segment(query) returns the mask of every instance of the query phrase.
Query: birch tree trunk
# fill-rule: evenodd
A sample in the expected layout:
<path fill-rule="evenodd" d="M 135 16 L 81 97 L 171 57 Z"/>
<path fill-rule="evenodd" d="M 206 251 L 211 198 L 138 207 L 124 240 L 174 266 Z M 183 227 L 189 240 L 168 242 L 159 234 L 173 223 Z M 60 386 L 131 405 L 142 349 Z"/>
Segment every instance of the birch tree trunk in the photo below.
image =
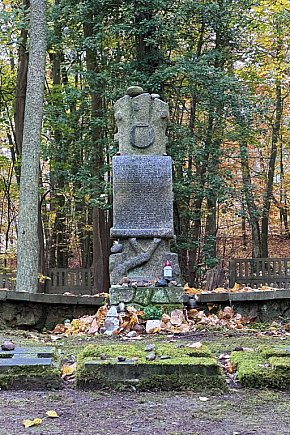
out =
<path fill-rule="evenodd" d="M 38 228 L 38 212 L 39 161 L 41 129 L 43 109 L 43 97 L 45 74 L 46 32 L 46 0 L 32 0 L 30 7 L 30 41 L 27 86 L 27 90 L 25 107 L 22 152 L 22 159 L 20 183 L 20 197 L 18 229 L 17 268 L 16 291 L 27 291 L 33 293 L 37 293 L 38 281 L 38 267 L 39 251 Z"/>

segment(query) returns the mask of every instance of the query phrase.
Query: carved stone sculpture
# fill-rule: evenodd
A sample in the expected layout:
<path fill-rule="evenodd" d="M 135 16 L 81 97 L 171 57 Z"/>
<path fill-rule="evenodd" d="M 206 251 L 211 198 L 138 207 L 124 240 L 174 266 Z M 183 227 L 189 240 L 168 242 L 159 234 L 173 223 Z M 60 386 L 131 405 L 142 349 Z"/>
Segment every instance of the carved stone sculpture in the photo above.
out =
<path fill-rule="evenodd" d="M 173 221 L 172 166 L 171 157 L 166 156 L 166 131 L 169 114 L 168 105 L 160 99 L 158 94 L 143 93 L 142 88 L 134 86 L 129 88 L 126 95 L 115 103 L 115 115 L 118 131 L 115 137 L 119 144 L 119 155 L 113 157 L 113 225 L 110 236 L 118 242 L 113 245 L 110 260 L 110 274 L 111 286 L 120 283 L 125 276 L 132 280 L 154 281 L 162 277 L 164 265 L 167 259 L 172 263 L 174 279 L 178 280 L 179 270 L 177 255 L 170 252 L 170 240 L 174 238 Z"/>

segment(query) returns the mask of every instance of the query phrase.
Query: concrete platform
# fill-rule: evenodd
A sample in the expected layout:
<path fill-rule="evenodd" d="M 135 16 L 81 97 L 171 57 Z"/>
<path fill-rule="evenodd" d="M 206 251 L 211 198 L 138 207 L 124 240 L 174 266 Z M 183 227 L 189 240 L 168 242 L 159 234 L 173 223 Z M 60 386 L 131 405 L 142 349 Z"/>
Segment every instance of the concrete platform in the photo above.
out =
<path fill-rule="evenodd" d="M 0 290 L 0 327 L 11 327 L 44 329 L 42 328 L 52 329 L 58 323 L 62 323 L 66 319 L 71 319 L 80 317 L 86 315 L 95 314 L 98 309 L 105 301 L 104 297 L 64 295 L 59 295 L 38 293 L 34 294 L 31 293 Z"/>
<path fill-rule="evenodd" d="M 276 289 L 271 290 L 260 290 L 245 292 L 223 292 L 201 293 L 194 295 L 197 302 L 197 306 L 201 309 L 207 309 L 207 304 L 215 305 L 219 308 L 223 308 L 228 305 L 232 307 L 234 311 L 248 317 L 252 320 L 258 322 L 268 322 L 279 319 L 290 320 L 290 289 Z M 187 304 L 190 296 L 188 295 L 184 295 L 184 303 Z"/>

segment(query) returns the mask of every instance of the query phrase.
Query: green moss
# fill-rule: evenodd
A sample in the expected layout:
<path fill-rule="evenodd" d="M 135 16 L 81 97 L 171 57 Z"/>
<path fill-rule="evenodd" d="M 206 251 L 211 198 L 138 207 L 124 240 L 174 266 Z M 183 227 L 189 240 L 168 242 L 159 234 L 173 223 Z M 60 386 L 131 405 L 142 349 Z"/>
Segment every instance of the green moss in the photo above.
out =
<path fill-rule="evenodd" d="M 281 370 L 276 370 L 275 364 L 281 363 L 284 358 L 274 357 L 268 359 L 267 357 L 268 351 L 264 353 L 261 351 L 259 352 L 233 352 L 231 356 L 231 361 L 237 368 L 237 376 L 242 386 L 246 387 L 263 388 L 276 388 L 285 389 L 290 387 L 290 379 L 289 372 Z M 283 369 L 282 365 L 276 367 Z M 288 367 L 290 367 L 289 363 Z"/>
<path fill-rule="evenodd" d="M 163 313 L 170 315 L 172 311 L 177 310 L 175 309 L 182 310 L 183 310 L 183 304 L 163 304 L 162 307 Z"/>
<path fill-rule="evenodd" d="M 144 308 L 144 315 L 141 317 L 145 320 L 156 319 L 161 319 L 162 315 L 162 307 L 160 306 L 149 305 Z"/>
<path fill-rule="evenodd" d="M 12 367 L 8 369 L 4 372 L 0 374 L 0 388 L 5 389 L 22 387 L 23 388 L 33 389 L 39 387 L 43 388 L 52 389 L 59 388 L 61 383 L 60 370 L 56 368 L 52 367 L 40 366 L 26 367 L 20 366 L 22 367 Z"/>
<path fill-rule="evenodd" d="M 268 358 L 272 356 L 283 357 L 290 357 L 290 353 L 286 346 L 284 347 L 280 346 L 282 347 L 259 346 L 258 349 L 258 350 L 264 357 Z"/>
<path fill-rule="evenodd" d="M 113 358 L 115 359 L 121 355 L 127 359 L 138 358 L 138 363 L 145 363 L 150 364 L 151 362 L 146 360 L 147 352 L 145 352 L 145 347 L 144 343 L 137 343 L 130 345 L 126 344 L 98 345 L 89 345 L 85 347 L 78 357 L 79 361 L 91 359 L 99 359 L 102 355 L 106 355 L 107 359 Z M 164 355 L 171 357 L 167 360 L 159 360 L 164 363 L 175 363 L 183 362 L 183 364 L 188 363 L 192 364 L 193 358 L 203 357 L 204 358 L 209 358 L 213 356 L 205 345 L 198 349 L 187 347 L 177 347 L 171 344 L 156 344 L 154 351 L 158 357 Z"/>
<path fill-rule="evenodd" d="M 212 377 L 214 376 L 206 376 L 198 374 L 193 374 L 185 377 L 181 377 L 177 375 L 153 375 L 147 378 L 148 379 L 141 380 L 137 387 L 141 391 L 156 391 L 189 390 L 202 391 L 210 389 L 210 390 L 215 389 L 225 391 L 227 388 L 224 377 L 220 376 Z"/>
<path fill-rule="evenodd" d="M 156 344 L 155 351 L 158 357 L 153 361 L 149 361 L 145 359 L 148 354 L 145 350 L 144 343 L 137 343 L 133 345 L 123 344 L 117 344 L 109 346 L 97 346 L 89 345 L 78 355 L 77 384 L 83 387 L 90 386 L 106 388 L 107 387 L 116 389 L 119 384 L 125 385 L 133 382 L 137 389 L 153 390 L 190 389 L 211 388 L 225 388 L 225 378 L 219 365 L 208 349 L 204 345 L 201 349 L 196 349 L 188 347 L 177 347 L 171 344 Z M 138 358 L 133 364 L 122 365 L 117 363 L 117 357 L 121 355 L 128 359 Z M 96 364 L 86 365 L 86 362 L 91 362 L 97 359 Z M 167 359 L 157 358 L 162 355 L 171 357 Z M 102 360 L 100 355 L 106 355 L 106 359 Z"/>
<path fill-rule="evenodd" d="M 288 357 L 281 357 L 277 356 L 279 357 L 270 357 L 269 360 L 269 365 L 270 363 L 272 367 L 277 370 L 281 369 L 285 370 L 290 369 L 290 358 Z"/>

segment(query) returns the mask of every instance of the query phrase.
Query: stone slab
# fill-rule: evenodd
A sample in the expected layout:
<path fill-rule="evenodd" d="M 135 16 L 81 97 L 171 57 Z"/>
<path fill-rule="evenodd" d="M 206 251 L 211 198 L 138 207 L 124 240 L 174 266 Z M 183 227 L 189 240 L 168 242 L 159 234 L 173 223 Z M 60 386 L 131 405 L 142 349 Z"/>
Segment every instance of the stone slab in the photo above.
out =
<path fill-rule="evenodd" d="M 131 288 L 113 287 L 109 289 L 110 299 L 110 304 L 116 305 L 122 302 L 133 305 L 135 304 L 143 306 L 158 304 L 166 305 L 167 304 L 181 304 L 183 300 L 183 291 L 182 287 L 143 287 Z"/>
<path fill-rule="evenodd" d="M 101 361 L 88 361 L 84 363 L 85 369 L 92 372 L 99 369 L 101 366 L 103 374 L 111 381 L 147 379 L 151 375 L 174 375 L 186 377 L 186 376 L 194 374 L 213 376 L 218 375 L 220 370 L 214 359 L 212 364 L 203 365 L 202 363 L 188 364 L 173 363 L 171 360 L 163 360 L 162 364 L 157 364 L 153 361 L 146 364 L 134 363 L 127 364 L 118 362 L 109 364 Z"/>
<path fill-rule="evenodd" d="M 20 356 L 14 356 L 11 358 L 0 358 L 0 369 L 1 371 L 1 367 L 8 367 L 27 366 L 50 366 L 52 362 L 52 358 L 40 358 L 36 357 Z"/>
<path fill-rule="evenodd" d="M 172 161 L 170 156 L 114 156 L 113 161 L 113 226 L 111 229 L 111 238 L 149 238 L 153 237 L 170 238 L 174 238 L 173 221 L 173 204 L 172 181 Z"/>
<path fill-rule="evenodd" d="M 290 289 L 285 289 L 281 290 L 272 290 L 244 292 L 224 292 L 200 293 L 196 294 L 197 301 L 201 303 L 214 302 L 239 301 L 239 302 L 250 301 L 272 300 L 281 299 L 290 299 Z M 187 302 L 189 297 L 188 295 L 184 295 L 183 299 L 185 303 Z"/>
<path fill-rule="evenodd" d="M 11 356 L 10 357 L 14 356 L 27 355 L 34 355 L 39 358 L 42 357 L 50 358 L 53 357 L 54 353 L 52 348 L 50 347 L 36 348 L 28 348 L 16 347 L 15 349 L 10 351 L 6 351 L 0 350 L 0 358 Z"/>
<path fill-rule="evenodd" d="M 14 291 L 0 291 L 0 301 L 9 301 L 30 302 L 51 304 L 76 305 L 88 305 L 101 306 L 104 302 L 106 298 L 97 296 L 96 297 L 82 296 L 53 294 L 39 293 L 18 292 Z"/>

